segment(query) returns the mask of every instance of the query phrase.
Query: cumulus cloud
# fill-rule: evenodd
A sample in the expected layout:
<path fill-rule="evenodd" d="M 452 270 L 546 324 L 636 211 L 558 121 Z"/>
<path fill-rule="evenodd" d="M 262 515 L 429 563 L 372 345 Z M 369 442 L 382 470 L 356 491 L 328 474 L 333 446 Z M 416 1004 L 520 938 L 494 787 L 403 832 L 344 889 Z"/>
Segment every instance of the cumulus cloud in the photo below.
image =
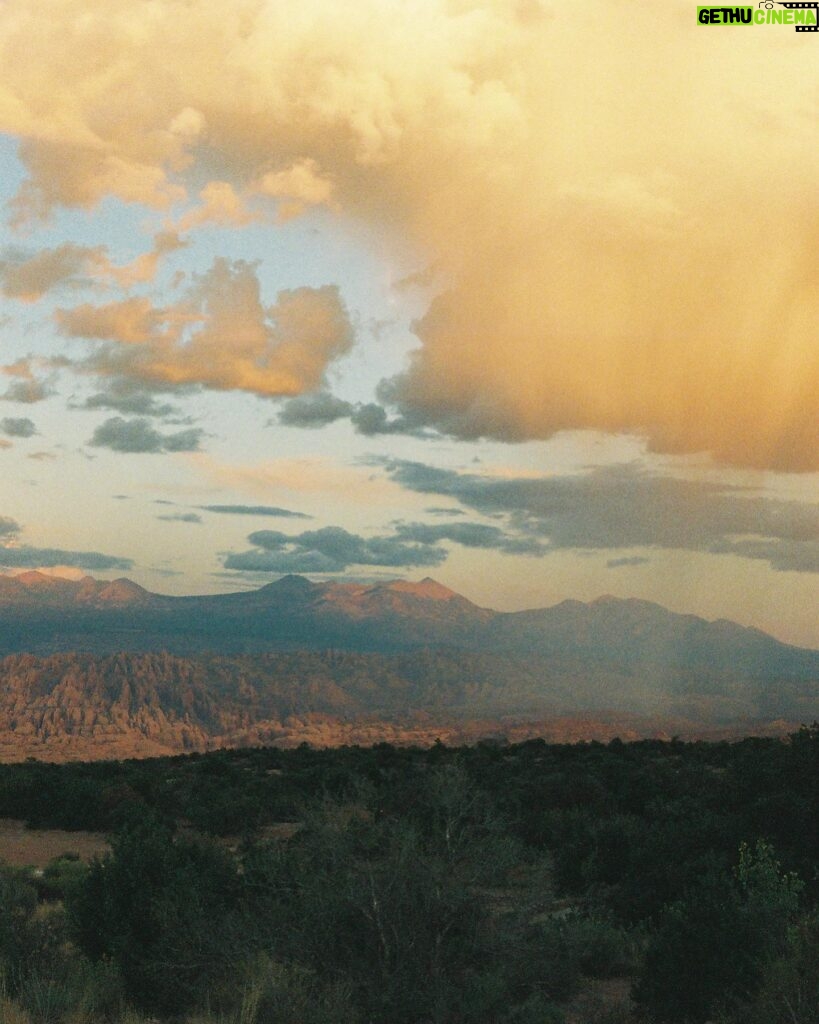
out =
<path fill-rule="evenodd" d="M 258 516 L 303 519 L 311 519 L 312 517 L 304 513 L 273 506 L 255 505 L 204 505 L 199 507 L 201 510 L 220 514 L 228 514 Z"/>
<path fill-rule="evenodd" d="M 385 407 L 377 403 L 353 403 L 340 399 L 325 390 L 296 397 L 286 401 L 278 416 L 278 422 L 286 426 L 316 429 L 347 418 L 358 433 L 367 436 L 402 434 L 420 437 L 431 436 L 432 432 L 425 428 L 419 416 L 408 410 L 397 416 L 390 417 Z"/>
<path fill-rule="evenodd" d="M 5 297 L 17 299 L 26 302 L 34 302 L 56 286 L 75 280 L 81 275 L 89 273 L 94 265 L 103 257 L 104 247 L 91 248 L 68 243 L 29 256 L 19 253 L 6 253 L 0 261 L 0 290 Z"/>
<path fill-rule="evenodd" d="M 392 383 L 400 416 L 462 437 L 541 438 L 567 428 L 640 433 L 657 452 L 706 452 L 736 465 L 791 471 L 819 470 L 819 369 L 813 332 L 817 317 L 815 187 L 815 60 L 805 47 L 771 44 L 772 32 L 705 33 L 672 4 L 619 4 L 585 0 L 582 17 L 518 0 L 422 0 L 417 4 L 304 0 L 297 7 L 240 0 L 231 5 L 154 0 L 149 12 L 127 0 L 54 0 L 47 4 L 5 0 L 0 19 L 0 130 L 19 138 L 29 177 L 15 203 L 19 217 L 42 215 L 58 204 L 89 207 L 108 195 L 161 208 L 206 187 L 228 186 L 223 196 L 269 195 L 280 204 L 332 203 L 403 252 L 417 250 L 448 284 L 416 326 L 420 345 L 406 373 Z M 311 374 L 253 372 L 240 342 L 235 373 L 222 366 L 208 386 L 244 387 L 265 394 L 298 394 Z M 174 330 L 160 313 L 138 369 L 149 376 L 198 379 L 173 342 Z"/>
<path fill-rule="evenodd" d="M 744 489 L 709 481 L 681 479 L 650 472 L 634 464 L 600 468 L 583 473 L 542 477 L 500 477 L 442 469 L 415 462 L 392 460 L 385 462 L 389 476 L 409 490 L 453 498 L 466 507 L 487 514 L 503 513 L 522 539 L 529 537 L 554 549 L 616 549 L 642 547 L 689 550 L 767 560 L 774 569 L 815 572 L 819 535 L 819 508 L 814 504 L 764 497 Z M 442 529 L 451 529 L 462 524 L 446 524 Z"/>
<path fill-rule="evenodd" d="M 198 193 L 201 203 L 180 218 L 176 225 L 176 230 L 183 233 L 205 224 L 211 224 L 223 227 L 241 227 L 261 218 L 259 213 L 248 208 L 244 199 L 238 195 L 230 183 L 222 181 L 211 181 Z"/>
<path fill-rule="evenodd" d="M 155 235 L 153 249 L 138 256 L 126 265 L 113 264 L 105 244 L 92 247 L 66 243 L 31 254 L 8 249 L 0 260 L 0 291 L 6 297 L 30 303 L 38 300 L 47 293 L 62 285 L 80 286 L 94 280 L 110 280 L 122 287 L 153 281 L 161 258 L 186 244 L 172 231 L 163 231 Z"/>
<path fill-rule="evenodd" d="M 34 404 L 45 399 L 54 393 L 51 380 L 48 376 L 42 377 L 37 377 L 32 366 L 33 362 L 32 358 L 22 358 L 13 363 L 0 367 L 0 374 L 13 378 L 4 393 L 0 395 L 0 400 L 17 402 L 23 404 Z"/>
<path fill-rule="evenodd" d="M 105 555 L 97 552 L 69 551 L 60 549 L 40 548 L 26 546 L 14 547 L 5 547 L 0 544 L 0 566 L 7 568 L 22 568 L 26 569 L 47 568 L 62 566 L 79 568 L 91 571 L 116 570 L 128 570 L 134 565 L 131 559 Z"/>
<path fill-rule="evenodd" d="M 337 207 L 334 198 L 334 186 L 331 179 L 322 175 L 315 159 L 305 158 L 282 170 L 268 172 L 251 186 L 255 192 L 278 200 L 278 220 L 285 221 L 301 214 L 309 207 L 322 205 L 332 208 Z"/>
<path fill-rule="evenodd" d="M 126 453 L 149 453 L 186 452 L 198 450 L 204 431 L 194 428 L 174 433 L 162 433 L 154 428 L 147 419 L 142 418 L 127 420 L 120 417 L 113 417 L 97 427 L 88 443 L 92 446 L 109 448 L 114 451 Z"/>
<path fill-rule="evenodd" d="M 4 516 L 0 516 L 0 537 L 6 538 L 16 536 L 20 531 L 20 525 L 12 518 Z"/>
<path fill-rule="evenodd" d="M 115 377 L 107 381 L 104 390 L 91 395 L 82 403 L 81 408 L 90 410 L 109 409 L 129 415 L 157 417 L 165 417 L 177 414 L 177 408 L 170 403 L 158 401 L 155 392 L 150 390 L 140 382 L 124 377 Z"/>
<path fill-rule="evenodd" d="M 253 571 L 298 572 L 342 572 L 353 566 L 401 568 L 440 565 L 447 559 L 449 552 L 442 542 L 454 543 L 464 547 L 498 551 L 502 553 L 541 556 L 547 553 L 550 547 L 534 537 L 506 531 L 496 526 L 474 523 L 429 524 L 419 523 L 398 523 L 391 534 L 367 538 L 333 526 L 292 535 L 270 530 L 257 531 L 249 535 L 248 541 L 255 546 L 255 550 L 228 555 L 224 564 L 227 569 Z"/>
<path fill-rule="evenodd" d="M 153 385 L 201 386 L 221 390 L 243 390 L 262 395 L 293 395 L 319 387 L 328 365 L 351 348 L 354 332 L 336 286 L 282 290 L 273 306 L 264 307 L 254 266 L 246 262 L 216 259 L 210 271 L 201 277 L 184 302 L 168 307 L 155 307 L 148 298 L 135 297 L 103 305 L 86 304 L 58 311 L 58 322 L 65 335 L 99 342 L 94 352 L 81 366 L 85 371 L 121 377 Z"/>
<path fill-rule="evenodd" d="M 351 565 L 402 567 L 439 565 L 446 559 L 446 550 L 427 543 L 406 542 L 397 536 L 365 538 L 338 527 L 326 527 L 319 530 L 307 531 L 293 537 L 276 531 L 257 531 L 249 535 L 248 541 L 270 556 L 275 555 L 311 557 L 319 556 L 325 563 L 323 571 L 342 571 Z M 224 568 L 240 568 L 235 557 L 248 557 L 251 553 L 244 556 L 228 556 Z M 330 570 L 331 563 L 336 567 Z"/>
<path fill-rule="evenodd" d="M 49 568 L 59 566 L 73 567 L 91 570 L 128 569 L 133 565 L 132 559 L 111 556 L 95 552 L 69 551 L 60 549 L 40 548 L 19 544 L 18 538 L 23 529 L 16 520 L 0 515 L 0 568 Z"/>
<path fill-rule="evenodd" d="M 0 432 L 12 437 L 27 438 L 31 437 L 36 434 L 36 427 L 32 420 L 26 417 L 15 418 L 10 417 L 0 419 Z"/>
<path fill-rule="evenodd" d="M 468 548 L 491 549 L 509 553 L 539 556 L 544 554 L 550 549 L 534 537 L 520 536 L 510 536 L 507 532 L 496 526 L 476 523 L 459 523 L 433 525 L 418 523 L 396 525 L 396 534 L 400 539 L 413 541 L 425 544 L 435 544 L 447 540 Z"/>
<path fill-rule="evenodd" d="M 342 400 L 327 391 L 300 395 L 285 402 L 278 416 L 278 422 L 286 426 L 314 429 L 323 427 L 351 415 L 355 407 L 352 403 Z"/>
<path fill-rule="evenodd" d="M 5 392 L 0 396 L 0 400 L 17 402 L 23 404 L 34 404 L 47 398 L 54 392 L 44 380 L 34 379 L 29 380 L 19 379 L 10 383 Z"/>

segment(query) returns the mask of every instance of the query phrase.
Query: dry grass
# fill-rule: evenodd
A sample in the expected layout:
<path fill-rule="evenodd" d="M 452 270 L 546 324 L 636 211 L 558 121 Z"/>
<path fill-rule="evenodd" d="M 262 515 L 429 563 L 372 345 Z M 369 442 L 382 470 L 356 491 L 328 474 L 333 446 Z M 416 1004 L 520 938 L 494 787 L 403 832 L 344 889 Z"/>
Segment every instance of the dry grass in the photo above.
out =
<path fill-rule="evenodd" d="M 66 831 L 53 829 L 39 830 L 28 830 L 22 821 L 11 819 L 0 819 L 0 860 L 15 866 L 45 867 L 50 861 L 62 854 L 70 852 L 78 854 L 82 860 L 89 861 L 94 855 L 103 853 L 108 847 L 105 836 L 99 833 Z"/>

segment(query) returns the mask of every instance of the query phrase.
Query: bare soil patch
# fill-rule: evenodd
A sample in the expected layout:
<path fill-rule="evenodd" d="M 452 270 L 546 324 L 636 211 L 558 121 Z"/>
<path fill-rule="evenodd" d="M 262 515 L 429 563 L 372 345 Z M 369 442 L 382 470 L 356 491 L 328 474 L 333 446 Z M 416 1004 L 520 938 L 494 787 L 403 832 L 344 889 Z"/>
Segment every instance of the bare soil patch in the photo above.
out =
<path fill-rule="evenodd" d="M 64 853 L 77 853 L 83 861 L 89 861 L 94 855 L 101 854 L 109 848 L 106 838 L 102 833 L 51 829 L 39 830 L 27 829 L 23 821 L 0 818 L 0 860 L 15 866 L 45 867 L 50 861 Z"/>

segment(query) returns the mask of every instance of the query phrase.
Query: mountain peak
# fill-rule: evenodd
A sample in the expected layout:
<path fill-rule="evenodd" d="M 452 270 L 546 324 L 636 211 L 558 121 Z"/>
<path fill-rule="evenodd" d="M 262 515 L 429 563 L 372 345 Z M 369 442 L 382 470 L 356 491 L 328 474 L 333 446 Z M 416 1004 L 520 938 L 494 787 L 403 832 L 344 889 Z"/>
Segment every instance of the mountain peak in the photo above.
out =
<path fill-rule="evenodd" d="M 41 572 L 37 570 L 31 570 L 17 574 L 14 578 L 17 582 L 27 587 L 35 588 L 39 588 L 59 585 L 59 581 L 53 577 Z"/>
<path fill-rule="evenodd" d="M 403 580 L 395 580 L 385 585 L 387 589 L 417 597 L 434 600 L 449 601 L 459 596 L 453 591 L 439 583 L 430 577 L 426 577 L 417 583 Z"/>
<path fill-rule="evenodd" d="M 95 595 L 97 602 L 109 604 L 128 604 L 136 602 L 144 602 L 149 596 L 149 592 L 128 578 L 122 577 L 102 585 Z"/>

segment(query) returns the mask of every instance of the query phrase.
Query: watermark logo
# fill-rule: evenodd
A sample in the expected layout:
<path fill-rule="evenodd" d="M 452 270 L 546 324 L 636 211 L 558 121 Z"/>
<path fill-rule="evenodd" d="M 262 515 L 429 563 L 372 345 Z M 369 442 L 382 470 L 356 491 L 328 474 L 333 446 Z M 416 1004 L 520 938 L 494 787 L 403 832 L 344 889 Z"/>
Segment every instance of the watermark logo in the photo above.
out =
<path fill-rule="evenodd" d="M 809 2 L 773 2 L 773 0 L 762 0 L 756 7 L 748 6 L 697 6 L 697 24 L 706 25 L 794 25 L 796 32 L 819 32 L 819 0 L 809 0 Z"/>

